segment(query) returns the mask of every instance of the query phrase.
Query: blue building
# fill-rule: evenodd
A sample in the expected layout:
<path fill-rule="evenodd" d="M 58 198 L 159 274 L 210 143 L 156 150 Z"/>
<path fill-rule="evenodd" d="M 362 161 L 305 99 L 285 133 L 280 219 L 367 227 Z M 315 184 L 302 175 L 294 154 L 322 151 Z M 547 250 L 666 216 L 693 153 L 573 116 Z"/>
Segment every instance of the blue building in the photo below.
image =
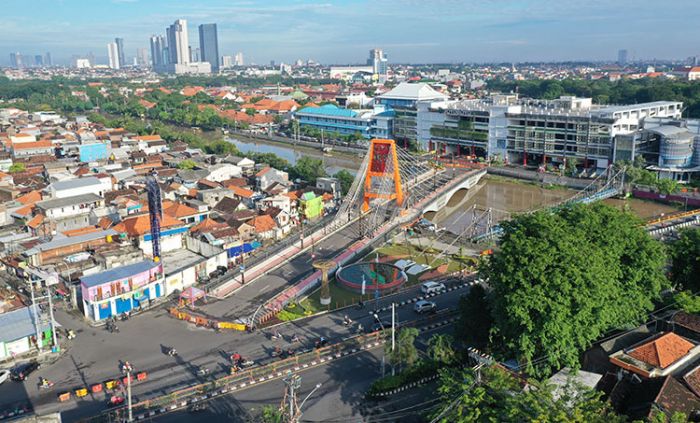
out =
<path fill-rule="evenodd" d="M 81 144 L 79 147 L 79 157 L 81 162 L 90 162 L 107 159 L 108 155 L 107 143 L 101 142 L 94 142 L 96 143 Z"/>
<path fill-rule="evenodd" d="M 357 110 L 341 108 L 331 104 L 318 107 L 308 107 L 295 112 L 295 116 L 298 120 L 301 127 L 312 128 L 329 132 L 333 132 L 344 135 L 358 134 L 364 138 L 368 139 L 373 138 L 387 138 L 391 132 L 391 121 L 393 118 L 393 112 L 382 107 L 376 108 L 372 110 Z"/>

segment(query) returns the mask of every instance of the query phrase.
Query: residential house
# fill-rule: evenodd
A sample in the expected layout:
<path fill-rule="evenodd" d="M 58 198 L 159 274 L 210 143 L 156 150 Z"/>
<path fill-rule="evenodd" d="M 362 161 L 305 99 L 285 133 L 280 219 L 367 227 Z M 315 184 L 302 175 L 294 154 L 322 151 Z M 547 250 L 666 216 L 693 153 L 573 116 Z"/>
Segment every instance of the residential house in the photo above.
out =
<path fill-rule="evenodd" d="M 645 378 L 663 377 L 669 375 L 680 367 L 696 358 L 700 357 L 700 343 L 682 337 L 673 332 L 660 332 L 632 346 L 616 352 L 610 356 L 610 362 L 620 368 Z"/>
<path fill-rule="evenodd" d="M 215 205 L 222 199 L 226 197 L 234 198 L 234 193 L 230 190 L 221 187 L 219 188 L 203 190 L 198 191 L 196 195 L 198 199 L 204 203 L 211 208 Z"/>
<path fill-rule="evenodd" d="M 337 178 L 327 177 L 319 177 L 316 181 L 316 188 L 320 189 L 325 192 L 331 193 L 335 199 L 340 199 L 342 196 L 342 192 L 340 182 Z"/>
<path fill-rule="evenodd" d="M 291 216 L 296 210 L 295 203 L 289 196 L 280 194 L 276 195 L 262 199 L 261 202 L 263 209 L 271 207 L 278 208 L 285 212 L 287 215 Z"/>
<path fill-rule="evenodd" d="M 95 194 L 104 198 L 105 193 L 111 190 L 111 181 L 104 180 L 91 176 L 89 177 L 79 178 L 55 182 L 49 185 L 47 189 L 51 197 L 56 198 L 62 198 L 75 196 L 85 194 Z"/>
<path fill-rule="evenodd" d="M 147 307 L 157 298 L 164 296 L 165 292 L 163 284 L 164 280 L 162 263 L 157 263 L 150 260 L 111 269 L 92 275 L 84 276 L 80 279 L 81 287 L 81 296 L 85 318 L 95 321 L 101 321 L 143 307 Z"/>
<path fill-rule="evenodd" d="M 13 144 L 11 153 L 14 158 L 22 158 L 31 156 L 46 155 L 53 156 L 55 150 L 51 140 L 41 140 L 28 143 L 21 143 Z"/>
<path fill-rule="evenodd" d="M 221 182 L 233 178 L 240 177 L 242 173 L 242 169 L 239 166 L 227 163 L 219 163 L 221 164 L 216 164 L 208 168 L 209 174 L 206 178 L 207 180 L 215 182 Z"/>
<path fill-rule="evenodd" d="M 137 243 L 139 248 L 148 256 L 153 256 L 151 229 L 149 214 L 128 217 L 112 228 L 119 233 L 125 233 L 129 238 L 134 239 Z M 167 252 L 173 250 L 182 248 L 183 244 L 183 234 L 187 232 L 188 228 L 179 220 L 164 213 L 163 218 L 161 222 L 160 243 L 161 252 Z"/>
<path fill-rule="evenodd" d="M 312 219 L 317 218 L 321 216 L 323 211 L 323 200 L 322 196 L 317 196 L 313 191 L 309 191 L 301 195 L 299 202 L 299 209 L 300 217 L 307 219 Z"/>
<path fill-rule="evenodd" d="M 281 234 L 276 224 L 274 219 L 269 215 L 264 214 L 255 217 L 249 222 L 255 229 L 256 236 L 260 239 L 277 239 Z"/>
<path fill-rule="evenodd" d="M 178 202 L 171 201 L 167 201 L 162 203 L 162 209 L 164 214 L 167 214 L 179 220 L 186 225 L 193 225 L 205 219 L 208 213 L 206 212 L 201 212 L 193 208 Z"/>
<path fill-rule="evenodd" d="M 230 155 L 223 159 L 223 163 L 229 163 L 237 166 L 241 168 L 243 173 L 247 175 L 251 175 L 254 170 L 255 166 L 255 162 L 247 157 L 243 157 Z"/>
<path fill-rule="evenodd" d="M 36 207 L 38 214 L 43 216 L 50 225 L 50 231 L 56 231 L 61 232 L 68 230 L 86 226 L 90 224 L 91 215 L 97 209 L 104 207 L 104 199 L 96 194 L 83 194 L 71 197 L 55 198 L 41 201 L 36 203 Z"/>
<path fill-rule="evenodd" d="M 248 208 L 255 209 L 255 202 L 258 196 L 254 191 L 248 189 L 235 186 L 231 185 L 229 189 L 233 194 L 233 198 L 238 200 Z"/>
<path fill-rule="evenodd" d="M 230 215 L 239 210 L 245 209 L 245 207 L 240 200 L 233 198 L 229 197 L 225 197 L 218 202 L 213 208 L 212 211 L 216 212 L 221 215 Z"/>
<path fill-rule="evenodd" d="M 266 167 L 257 172 L 255 177 L 256 187 L 257 191 L 264 191 L 268 189 L 272 184 L 276 183 L 281 183 L 288 186 L 289 181 L 287 173 L 271 167 Z"/>
<path fill-rule="evenodd" d="M 267 207 L 263 212 L 263 214 L 270 216 L 275 222 L 280 231 L 280 235 L 286 235 L 291 231 L 292 227 L 292 220 L 290 214 L 279 208 L 275 207 Z"/>

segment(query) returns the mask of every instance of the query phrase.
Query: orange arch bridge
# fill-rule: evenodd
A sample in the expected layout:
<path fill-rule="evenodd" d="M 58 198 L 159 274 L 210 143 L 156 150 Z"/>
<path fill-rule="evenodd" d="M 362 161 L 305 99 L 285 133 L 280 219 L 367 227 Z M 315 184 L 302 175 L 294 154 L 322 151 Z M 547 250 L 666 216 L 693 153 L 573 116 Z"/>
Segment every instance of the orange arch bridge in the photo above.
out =
<path fill-rule="evenodd" d="M 369 210 L 369 204 L 372 199 L 380 198 L 390 200 L 396 200 L 397 205 L 402 205 L 403 201 L 403 194 L 398 159 L 395 142 L 394 140 L 384 139 L 372 139 L 369 151 L 369 164 L 365 178 L 362 211 L 365 212 Z M 382 183 L 385 178 L 393 178 L 393 191 L 383 190 L 380 188 L 387 185 Z"/>

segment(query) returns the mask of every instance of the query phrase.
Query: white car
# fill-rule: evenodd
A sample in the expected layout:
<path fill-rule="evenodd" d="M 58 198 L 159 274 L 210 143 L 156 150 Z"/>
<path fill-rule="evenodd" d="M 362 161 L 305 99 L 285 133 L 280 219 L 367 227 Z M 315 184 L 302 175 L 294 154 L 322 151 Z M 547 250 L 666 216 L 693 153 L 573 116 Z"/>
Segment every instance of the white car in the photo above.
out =
<path fill-rule="evenodd" d="M 10 376 L 10 370 L 0 370 L 0 384 L 1 384 L 8 380 Z"/>
<path fill-rule="evenodd" d="M 424 282 L 421 286 L 421 292 L 426 295 L 437 293 L 446 289 L 445 285 L 442 283 L 440 283 L 432 281 L 427 281 L 429 282 Z"/>
<path fill-rule="evenodd" d="M 423 300 L 421 300 L 416 302 L 414 307 L 414 311 L 419 314 L 428 313 L 435 313 L 436 311 L 436 305 L 434 302 Z"/>

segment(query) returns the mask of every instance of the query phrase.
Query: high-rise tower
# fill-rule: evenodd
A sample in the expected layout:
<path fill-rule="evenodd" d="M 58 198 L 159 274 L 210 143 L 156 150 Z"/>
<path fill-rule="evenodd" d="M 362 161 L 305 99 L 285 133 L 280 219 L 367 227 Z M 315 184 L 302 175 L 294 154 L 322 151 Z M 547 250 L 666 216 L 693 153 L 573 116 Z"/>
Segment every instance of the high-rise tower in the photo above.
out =
<path fill-rule="evenodd" d="M 220 67 L 219 56 L 217 26 L 214 22 L 211 24 L 203 24 L 199 26 L 200 59 L 201 61 L 210 63 L 212 72 L 218 72 Z"/>

